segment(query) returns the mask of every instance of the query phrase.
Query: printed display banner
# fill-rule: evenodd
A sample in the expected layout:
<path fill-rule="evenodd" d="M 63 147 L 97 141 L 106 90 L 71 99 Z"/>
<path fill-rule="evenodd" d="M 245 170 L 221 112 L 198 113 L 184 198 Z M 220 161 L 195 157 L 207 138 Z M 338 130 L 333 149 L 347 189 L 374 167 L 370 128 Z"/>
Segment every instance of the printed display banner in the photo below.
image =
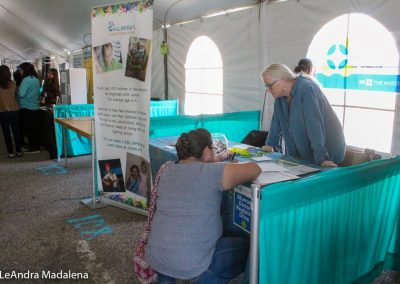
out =
<path fill-rule="evenodd" d="M 245 231 L 251 234 L 251 188 L 239 185 L 234 188 L 234 206 L 233 223 Z"/>
<path fill-rule="evenodd" d="M 147 211 L 151 187 L 151 175 L 148 144 L 149 140 L 149 113 L 151 82 L 151 48 L 153 16 L 153 1 L 142 0 L 127 3 L 106 5 L 106 6 L 92 8 L 92 41 L 93 85 L 95 117 L 96 151 L 98 166 L 97 177 L 99 193 L 104 201 L 142 213 Z"/>

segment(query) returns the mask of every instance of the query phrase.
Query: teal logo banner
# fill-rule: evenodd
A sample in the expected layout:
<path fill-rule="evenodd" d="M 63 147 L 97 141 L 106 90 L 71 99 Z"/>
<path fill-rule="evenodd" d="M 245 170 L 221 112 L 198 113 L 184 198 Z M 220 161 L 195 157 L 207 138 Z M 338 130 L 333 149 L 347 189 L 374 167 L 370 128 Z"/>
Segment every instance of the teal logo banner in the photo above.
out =
<path fill-rule="evenodd" d="M 353 74 L 348 76 L 344 76 L 340 74 L 334 74 L 327 76 L 321 73 L 317 73 L 316 76 L 317 80 L 321 83 L 324 88 L 346 89 L 359 90 L 375 91 L 388 92 L 393 92 L 400 93 L 400 75 L 384 75 L 362 74 Z"/>

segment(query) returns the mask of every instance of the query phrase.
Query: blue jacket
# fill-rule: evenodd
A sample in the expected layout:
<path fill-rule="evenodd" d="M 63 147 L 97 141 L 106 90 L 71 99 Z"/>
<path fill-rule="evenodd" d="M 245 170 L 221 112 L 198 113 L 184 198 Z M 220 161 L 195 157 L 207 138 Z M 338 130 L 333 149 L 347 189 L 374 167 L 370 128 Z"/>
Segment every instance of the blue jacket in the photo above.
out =
<path fill-rule="evenodd" d="M 299 76 L 293 86 L 291 93 L 292 98 L 290 112 L 286 97 L 280 97 L 275 100 L 274 109 L 270 130 L 267 139 L 266 144 L 273 147 L 279 147 L 281 134 L 285 140 L 286 150 L 288 155 L 304 160 L 310 161 L 316 164 L 320 164 L 325 160 L 330 160 L 337 164 L 343 163 L 346 145 L 342 127 L 337 117 L 325 96 L 316 82 L 311 79 L 301 76 Z"/>
<path fill-rule="evenodd" d="M 21 109 L 25 109 L 36 110 L 39 108 L 40 92 L 40 84 L 39 80 L 35 77 L 34 76 L 24 77 L 18 90 L 18 96 L 17 96 L 19 104 Z"/>

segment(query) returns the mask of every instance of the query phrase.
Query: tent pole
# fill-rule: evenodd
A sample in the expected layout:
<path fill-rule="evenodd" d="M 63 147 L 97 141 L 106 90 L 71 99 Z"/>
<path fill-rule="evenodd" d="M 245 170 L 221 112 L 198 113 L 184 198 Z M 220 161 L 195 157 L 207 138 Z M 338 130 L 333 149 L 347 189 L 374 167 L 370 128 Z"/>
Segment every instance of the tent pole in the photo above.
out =
<path fill-rule="evenodd" d="M 165 53 L 164 56 L 164 76 L 165 94 L 165 100 L 168 100 L 168 53 Z M 167 42 L 167 29 L 164 23 L 163 33 L 164 37 L 163 38 L 163 43 L 166 44 Z"/>

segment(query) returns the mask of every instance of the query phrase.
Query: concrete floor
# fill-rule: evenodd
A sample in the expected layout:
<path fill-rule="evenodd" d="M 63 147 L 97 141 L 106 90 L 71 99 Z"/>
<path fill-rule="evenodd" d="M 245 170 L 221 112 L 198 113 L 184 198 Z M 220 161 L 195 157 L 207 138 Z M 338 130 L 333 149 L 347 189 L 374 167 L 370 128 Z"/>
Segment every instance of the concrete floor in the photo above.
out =
<path fill-rule="evenodd" d="M 132 267 L 134 243 L 147 219 L 143 216 L 111 206 L 93 211 L 81 204 L 80 200 L 91 195 L 92 188 L 91 157 L 85 156 L 70 158 L 68 168 L 64 170 L 63 163 L 50 160 L 47 152 L 43 151 L 39 154 L 25 155 L 21 158 L 7 159 L 3 138 L 0 134 L 0 283 L 4 282 L 5 273 L 38 273 L 41 278 L 43 272 L 58 273 L 63 272 L 88 273 L 88 280 L 64 280 L 63 283 L 139 283 L 134 275 Z M 400 273 L 394 272 L 383 272 L 373 283 L 377 284 L 387 284 L 400 283 Z M 24 283 L 52 283 L 61 281 L 56 279 L 24 280 Z M 21 283 L 21 279 L 11 279 L 6 283 Z M 238 276 L 231 284 L 240 283 L 242 278 Z"/>
<path fill-rule="evenodd" d="M 26 155 L 20 158 L 10 159 L 5 158 L 4 142 L 0 137 L 0 230 L 0 277 L 4 277 L 7 272 L 28 272 L 39 273 L 42 277 L 42 271 L 54 273 L 71 271 L 75 272 L 88 273 L 89 279 L 83 283 L 138 283 L 134 275 L 132 267 L 132 253 L 135 241 L 141 228 L 145 221 L 145 217 L 120 209 L 110 206 L 106 208 L 94 210 L 89 209 L 81 204 L 80 200 L 85 197 L 90 196 L 92 188 L 90 156 L 77 157 L 69 159 L 69 166 L 64 174 L 62 164 L 48 159 L 48 153 L 43 151 L 39 154 Z M 25 280 L 24 283 L 52 283 L 57 280 L 42 280 L 33 281 Z M 10 280 L 6 283 L 21 283 L 21 280 Z M 84 280 L 67 281 L 63 282 L 80 283 Z M 0 282 L 5 281 L 0 278 Z"/>

